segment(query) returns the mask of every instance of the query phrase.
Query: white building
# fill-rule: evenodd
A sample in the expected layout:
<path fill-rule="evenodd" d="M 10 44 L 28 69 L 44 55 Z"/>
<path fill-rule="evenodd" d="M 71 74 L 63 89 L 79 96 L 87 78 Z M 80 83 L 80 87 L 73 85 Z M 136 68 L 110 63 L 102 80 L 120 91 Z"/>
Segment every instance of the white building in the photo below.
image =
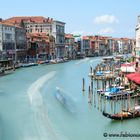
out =
<path fill-rule="evenodd" d="M 123 44 L 122 40 L 119 40 L 117 41 L 118 45 L 118 53 L 122 54 L 123 52 Z"/>
<path fill-rule="evenodd" d="M 0 44 L 1 58 L 7 59 L 6 58 L 8 57 L 13 58 L 15 54 L 15 27 L 9 24 L 4 23 L 0 23 Z"/>
<path fill-rule="evenodd" d="M 135 31 L 136 31 L 136 58 L 140 58 L 140 14 L 138 17 L 138 20 Z"/>
<path fill-rule="evenodd" d="M 15 60 L 20 60 L 16 58 L 24 57 L 23 56 L 23 54 L 25 58 L 26 52 L 26 33 L 24 29 L 20 27 L 15 26 L 12 24 L 11 24 L 4 22 L 0 22 L 0 59 L 11 59 L 17 61 Z"/>
<path fill-rule="evenodd" d="M 55 43 L 56 55 L 58 58 L 63 57 L 64 57 L 65 53 L 64 55 L 65 47 L 65 23 L 64 22 L 56 21 L 54 20 L 52 23 L 52 35 L 53 35 L 55 39 Z"/>

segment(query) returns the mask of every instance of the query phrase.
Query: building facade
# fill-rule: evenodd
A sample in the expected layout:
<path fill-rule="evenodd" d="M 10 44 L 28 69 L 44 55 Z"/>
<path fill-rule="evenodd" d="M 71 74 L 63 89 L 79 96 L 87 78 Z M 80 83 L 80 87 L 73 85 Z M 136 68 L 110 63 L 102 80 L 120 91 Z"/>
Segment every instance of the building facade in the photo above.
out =
<path fill-rule="evenodd" d="M 64 22 L 56 21 L 54 20 L 52 23 L 52 36 L 54 36 L 55 40 L 55 50 L 57 58 L 63 58 L 65 54 L 65 23 Z"/>
<path fill-rule="evenodd" d="M 29 33 L 43 33 L 50 34 L 52 30 L 51 24 L 53 20 L 52 18 L 47 18 L 40 16 L 33 16 L 29 17 L 31 16 L 27 17 L 29 16 L 25 17 L 24 16 L 22 17 L 13 17 L 6 20 L 5 21 L 13 24 L 16 25 L 23 27 L 25 30 L 26 28 L 26 32 Z"/>
<path fill-rule="evenodd" d="M 139 14 L 137 24 L 135 29 L 136 35 L 136 49 L 135 47 L 136 57 L 138 59 L 140 59 L 140 16 Z"/>
<path fill-rule="evenodd" d="M 70 59 L 75 59 L 76 57 L 76 48 L 75 45 L 76 47 L 75 43 L 75 39 L 73 35 L 71 34 L 65 34 L 65 57 L 66 57 Z"/>
<path fill-rule="evenodd" d="M 16 57 L 15 55 L 15 61 L 20 61 L 20 62 L 24 61 L 25 57 L 26 59 L 27 53 L 27 45 L 26 30 L 23 28 L 19 27 L 15 27 L 15 53 Z"/>
<path fill-rule="evenodd" d="M 11 59 L 15 61 L 20 61 L 24 59 L 26 55 L 27 46 L 26 43 L 26 32 L 23 28 L 16 26 L 15 25 L 4 22 L 1 22 L 0 25 L 0 53 L 1 51 L 0 55 L 0 59 Z"/>
<path fill-rule="evenodd" d="M 90 40 L 88 36 L 83 36 L 82 39 L 82 48 L 85 55 L 85 56 L 89 56 L 90 54 Z"/>
<path fill-rule="evenodd" d="M 41 33 L 39 34 L 45 33 L 47 37 L 48 35 L 53 36 L 55 40 L 54 44 L 52 44 L 54 42 L 51 42 L 51 46 L 50 46 L 52 51 L 53 48 L 52 56 L 51 56 L 52 58 L 55 57 L 61 58 L 64 57 L 65 43 L 64 39 L 65 37 L 65 23 L 60 21 L 56 21 L 51 18 L 47 18 L 40 16 L 33 16 L 29 17 L 15 17 L 7 19 L 6 21 L 11 23 L 25 28 L 27 33 Z"/>
<path fill-rule="evenodd" d="M 97 56 L 100 55 L 100 56 L 107 55 L 111 55 L 112 53 L 112 37 L 100 36 L 90 36 L 90 49 L 91 55 Z"/>
<path fill-rule="evenodd" d="M 49 36 L 44 35 L 46 34 L 40 33 L 27 33 L 27 42 L 29 47 L 28 50 L 28 54 L 27 61 L 31 61 L 29 60 L 33 61 L 44 60 L 51 59 L 49 58 L 50 56 L 50 45 Z"/>
<path fill-rule="evenodd" d="M 0 47 L 1 55 L 1 59 L 14 59 L 15 57 L 15 27 L 9 24 L 3 23 L 1 21 L 0 26 Z"/>

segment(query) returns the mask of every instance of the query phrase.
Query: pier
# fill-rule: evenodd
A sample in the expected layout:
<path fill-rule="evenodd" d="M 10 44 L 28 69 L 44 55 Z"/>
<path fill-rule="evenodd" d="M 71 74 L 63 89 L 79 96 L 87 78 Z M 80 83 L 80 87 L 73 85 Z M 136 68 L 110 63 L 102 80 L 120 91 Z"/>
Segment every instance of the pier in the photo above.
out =
<path fill-rule="evenodd" d="M 126 63 L 119 65 L 116 61 L 120 63 L 121 59 L 118 59 L 122 57 L 122 56 L 114 60 L 110 56 L 107 60 L 107 57 L 99 64 L 94 68 L 93 69 L 90 65 L 89 70 L 89 75 L 88 73 L 89 81 L 89 86 L 88 103 L 92 103 L 92 101 L 95 109 L 96 107 L 99 111 L 103 112 L 103 115 L 106 116 L 105 112 L 110 112 L 110 114 L 117 114 L 115 113 L 120 112 L 123 110 L 128 111 L 137 106 L 139 106 L 140 88 L 139 86 L 140 82 L 140 74 L 136 73 L 134 73 L 133 68 L 131 71 L 129 68 L 132 63 L 134 67 L 134 62 L 128 63 Z M 128 68 L 124 71 L 124 66 L 126 66 L 127 68 L 127 64 Z M 138 78 L 133 78 L 136 77 Z M 93 94 L 90 93 L 92 92 Z"/>

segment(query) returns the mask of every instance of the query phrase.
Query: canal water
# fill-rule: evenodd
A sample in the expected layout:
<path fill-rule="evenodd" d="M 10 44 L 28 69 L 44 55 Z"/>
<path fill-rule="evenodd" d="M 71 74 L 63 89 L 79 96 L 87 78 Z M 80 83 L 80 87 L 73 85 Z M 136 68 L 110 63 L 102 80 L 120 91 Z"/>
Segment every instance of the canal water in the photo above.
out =
<path fill-rule="evenodd" d="M 139 129 L 140 127 L 140 118 L 130 120 L 122 121 L 112 121 L 109 119 L 104 117 L 98 109 L 93 106 L 88 104 L 88 93 L 89 79 L 88 75 L 90 66 L 93 66 L 93 69 L 101 60 L 101 58 L 95 58 L 87 58 L 80 60 L 70 61 L 70 62 L 51 65 L 43 65 L 26 68 L 19 69 L 14 73 L 0 78 L 0 140 L 86 140 L 101 139 L 99 140 L 107 139 L 103 135 L 104 133 L 119 134 L 122 132 L 125 133 L 140 133 Z M 55 96 L 57 91 L 55 87 L 59 88 L 59 89 L 64 98 L 67 97 L 67 102 L 73 105 L 68 108 L 64 102 L 63 103 Z M 86 86 L 84 94 L 82 91 L 82 78 L 85 78 L 85 82 Z M 124 140 L 130 138 L 121 138 Z M 71 107 L 73 107 L 73 111 L 71 111 Z M 108 138 L 113 139 L 115 138 Z"/>

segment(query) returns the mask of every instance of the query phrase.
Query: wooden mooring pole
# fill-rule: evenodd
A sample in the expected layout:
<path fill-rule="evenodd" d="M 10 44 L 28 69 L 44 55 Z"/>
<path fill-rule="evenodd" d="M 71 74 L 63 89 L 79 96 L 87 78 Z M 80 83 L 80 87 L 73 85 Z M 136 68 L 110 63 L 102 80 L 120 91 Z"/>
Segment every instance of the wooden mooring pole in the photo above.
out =
<path fill-rule="evenodd" d="M 94 92 L 94 108 L 96 108 L 96 91 L 97 89 L 95 87 Z"/>
<path fill-rule="evenodd" d="M 82 82 L 82 91 L 85 91 L 85 79 L 83 77 Z"/>

